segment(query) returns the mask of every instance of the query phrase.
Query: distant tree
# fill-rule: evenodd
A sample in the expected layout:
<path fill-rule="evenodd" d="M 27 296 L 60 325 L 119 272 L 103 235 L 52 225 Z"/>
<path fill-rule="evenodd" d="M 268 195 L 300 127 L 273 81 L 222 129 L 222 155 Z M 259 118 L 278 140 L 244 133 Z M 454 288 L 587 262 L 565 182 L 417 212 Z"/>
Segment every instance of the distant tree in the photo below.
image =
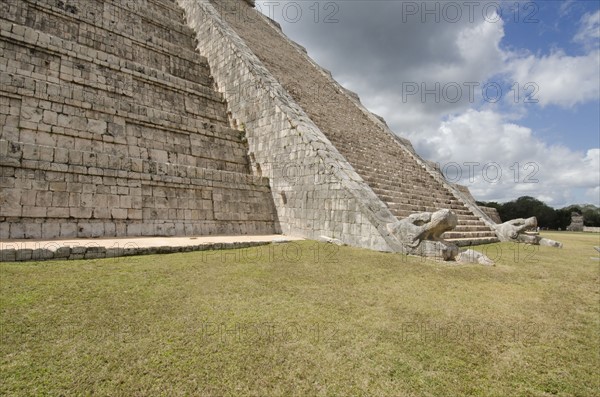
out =
<path fill-rule="evenodd" d="M 550 207 L 541 201 L 529 196 L 522 196 L 516 200 L 504 203 L 490 202 L 477 202 L 478 205 L 496 208 L 503 222 L 518 218 L 528 218 L 533 216 L 537 217 L 538 225 L 543 228 L 560 229 L 564 230 L 570 225 L 572 212 L 575 212 L 584 216 L 584 225 L 590 226 L 600 227 L 600 208 L 593 205 L 573 205 L 560 209 L 556 210 Z"/>
<path fill-rule="evenodd" d="M 583 210 L 584 221 L 584 225 L 587 226 L 596 227 L 600 227 L 600 209 L 596 208 L 587 208 Z"/>
<path fill-rule="evenodd" d="M 581 207 L 578 205 L 573 205 L 563 208 L 563 210 L 567 210 L 571 212 L 575 212 L 581 215 L 582 214 L 583 214 Z"/>
<path fill-rule="evenodd" d="M 505 222 L 512 219 L 521 218 L 528 218 L 534 216 L 537 218 L 538 224 L 540 227 L 551 228 L 556 224 L 557 219 L 557 215 L 554 209 L 550 207 L 541 201 L 529 196 L 522 196 L 516 200 L 502 204 L 498 210 L 502 221 Z"/>
<path fill-rule="evenodd" d="M 556 213 L 556 218 L 554 224 L 550 227 L 553 229 L 559 229 L 564 230 L 570 225 L 571 221 L 571 215 L 573 211 L 569 209 L 560 209 L 555 211 Z"/>
<path fill-rule="evenodd" d="M 477 201 L 476 204 L 480 206 L 484 206 L 494 208 L 498 210 L 502 205 L 502 204 L 495 202 L 483 202 Z"/>

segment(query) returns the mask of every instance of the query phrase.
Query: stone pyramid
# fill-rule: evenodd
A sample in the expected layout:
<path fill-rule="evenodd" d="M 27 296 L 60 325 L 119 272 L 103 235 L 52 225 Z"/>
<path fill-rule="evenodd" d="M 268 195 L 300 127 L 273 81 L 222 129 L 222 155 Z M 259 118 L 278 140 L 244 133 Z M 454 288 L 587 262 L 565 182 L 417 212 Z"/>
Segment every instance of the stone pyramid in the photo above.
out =
<path fill-rule="evenodd" d="M 364 109 L 356 95 L 347 91 L 307 56 L 302 48 L 288 39 L 275 23 L 253 9 L 252 1 L 166 0 L 11 0 L 1 2 L 0 39 L 2 50 L 0 69 L 0 164 L 2 171 L 0 202 L 0 238 L 36 238 L 165 235 L 248 234 L 283 233 L 313 238 L 328 236 L 359 247 L 399 252 L 398 244 L 388 225 L 413 213 L 452 209 L 458 216 L 458 227 L 443 236 L 459 246 L 497 241 L 490 218 L 480 210 L 469 195 L 445 181 L 442 175 L 416 154 L 409 142 L 396 136 L 381 119 Z"/>
<path fill-rule="evenodd" d="M 2 185 L 1 202 L 2 238 L 36 238 L 162 235 L 259 234 L 278 232 L 276 217 L 267 179 L 253 176 L 250 171 L 245 138 L 241 132 L 229 127 L 226 104 L 221 94 L 215 91 L 206 59 L 195 51 L 194 32 L 185 25 L 183 10 L 171 1 L 25 0 L 0 2 L 1 20 L 1 75 L 0 104 Z"/>

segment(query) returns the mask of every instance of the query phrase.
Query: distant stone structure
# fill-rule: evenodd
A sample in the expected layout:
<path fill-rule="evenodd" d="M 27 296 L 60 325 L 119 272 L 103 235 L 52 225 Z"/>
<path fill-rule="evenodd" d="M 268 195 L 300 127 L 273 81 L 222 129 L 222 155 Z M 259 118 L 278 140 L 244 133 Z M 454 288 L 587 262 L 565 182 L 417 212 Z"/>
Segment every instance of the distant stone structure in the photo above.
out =
<path fill-rule="evenodd" d="M 132 236 L 183 236 L 217 234 L 260 234 L 283 233 L 311 238 L 325 237 L 350 245 L 383 251 L 410 252 L 414 240 L 399 232 L 400 222 L 408 222 L 441 212 L 453 227 L 441 229 L 423 239 L 451 247 L 498 241 L 491 218 L 462 190 L 448 183 L 439 171 L 418 156 L 408 141 L 394 135 L 382 119 L 365 109 L 356 95 L 347 91 L 264 16 L 254 9 L 252 0 L 218 1 L 198 0 L 12 0 L 0 2 L 0 172 L 0 239 Z"/>
<path fill-rule="evenodd" d="M 566 228 L 566 230 L 571 231 L 583 231 L 584 229 L 584 216 L 576 212 L 572 212 L 571 217 L 571 221 L 570 225 Z"/>

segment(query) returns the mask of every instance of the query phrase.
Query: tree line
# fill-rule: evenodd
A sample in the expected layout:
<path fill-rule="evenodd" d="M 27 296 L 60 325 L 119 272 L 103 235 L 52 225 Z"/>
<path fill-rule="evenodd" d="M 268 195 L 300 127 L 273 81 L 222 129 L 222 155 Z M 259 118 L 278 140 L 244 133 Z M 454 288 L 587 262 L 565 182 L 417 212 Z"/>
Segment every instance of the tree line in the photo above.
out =
<path fill-rule="evenodd" d="M 496 208 L 503 222 L 518 218 L 528 218 L 534 216 L 538 219 L 538 227 L 559 230 L 564 230 L 571 224 L 571 214 L 575 212 L 584 216 L 584 226 L 600 227 L 600 208 L 590 204 L 586 205 L 573 205 L 559 209 L 555 209 L 547 205 L 541 201 L 529 196 L 523 196 L 516 200 L 504 203 L 490 202 L 477 202 L 478 205 Z"/>

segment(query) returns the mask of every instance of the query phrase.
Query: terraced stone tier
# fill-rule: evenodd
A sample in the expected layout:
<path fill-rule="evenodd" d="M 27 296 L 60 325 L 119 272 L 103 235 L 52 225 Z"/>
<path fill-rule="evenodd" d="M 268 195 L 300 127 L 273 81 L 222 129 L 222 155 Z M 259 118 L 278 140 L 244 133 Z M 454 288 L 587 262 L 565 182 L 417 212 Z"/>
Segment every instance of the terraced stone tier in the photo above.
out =
<path fill-rule="evenodd" d="M 280 232 L 268 180 L 251 175 L 246 143 L 242 132 L 230 128 L 226 102 L 214 88 L 207 61 L 195 51 L 194 33 L 183 23 L 183 12 L 173 1 L 161 0 L 38 0 L 0 2 L 0 190 L 0 238 L 57 238 L 127 236 L 165 236 L 231 234 L 271 234 Z"/>

